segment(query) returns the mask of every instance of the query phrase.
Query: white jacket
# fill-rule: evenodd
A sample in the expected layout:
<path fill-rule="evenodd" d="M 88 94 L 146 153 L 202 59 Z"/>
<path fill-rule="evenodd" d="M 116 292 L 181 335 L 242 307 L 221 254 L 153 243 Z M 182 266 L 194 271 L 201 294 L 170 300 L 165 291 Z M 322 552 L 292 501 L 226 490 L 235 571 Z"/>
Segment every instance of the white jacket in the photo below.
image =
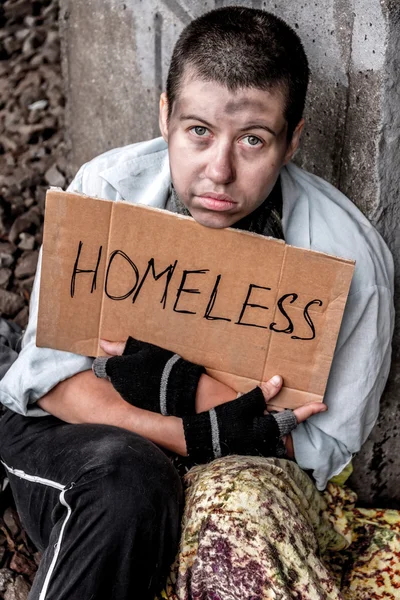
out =
<path fill-rule="evenodd" d="M 285 241 L 289 244 L 356 260 L 356 267 L 333 361 L 325 397 L 329 410 L 302 423 L 293 433 L 296 460 L 302 468 L 312 470 L 319 489 L 323 489 L 328 479 L 342 471 L 367 438 L 378 416 L 380 398 L 389 372 L 394 315 L 393 302 L 393 266 L 391 254 L 379 234 L 351 201 L 325 181 L 300 169 L 292 163 L 281 170 L 283 205 L 283 226 Z M 81 168 L 69 189 L 91 196 L 164 208 L 168 197 L 170 178 L 167 144 L 160 138 L 110 151 L 96 158 Z M 6 406 L 19 413 L 38 417 L 47 414 L 36 406 L 35 402 L 61 381 L 91 367 L 92 359 L 69 353 L 35 346 L 40 272 L 39 263 L 30 305 L 30 318 L 20 355 L 0 383 L 0 399 Z"/>

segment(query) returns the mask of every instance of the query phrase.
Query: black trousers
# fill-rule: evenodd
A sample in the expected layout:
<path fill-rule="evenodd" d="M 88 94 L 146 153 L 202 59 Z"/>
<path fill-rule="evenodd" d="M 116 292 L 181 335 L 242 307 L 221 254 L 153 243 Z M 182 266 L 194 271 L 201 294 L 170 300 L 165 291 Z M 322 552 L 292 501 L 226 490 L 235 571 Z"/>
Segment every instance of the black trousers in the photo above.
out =
<path fill-rule="evenodd" d="M 0 422 L 0 454 L 6 467 L 22 524 L 43 556 L 29 599 L 38 600 L 153 600 L 154 595 L 162 586 L 178 547 L 180 517 L 183 498 L 181 482 L 177 472 L 166 455 L 155 445 L 138 435 L 113 426 L 93 425 L 69 425 L 53 417 L 29 418 L 8 411 Z"/>

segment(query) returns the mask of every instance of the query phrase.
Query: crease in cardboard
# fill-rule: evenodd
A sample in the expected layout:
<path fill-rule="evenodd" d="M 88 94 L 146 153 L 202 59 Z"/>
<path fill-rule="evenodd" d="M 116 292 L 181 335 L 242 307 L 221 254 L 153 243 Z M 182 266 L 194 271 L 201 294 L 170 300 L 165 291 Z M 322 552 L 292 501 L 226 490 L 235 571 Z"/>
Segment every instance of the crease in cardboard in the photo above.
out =
<path fill-rule="evenodd" d="M 275 322 L 276 313 L 277 309 L 277 304 L 276 299 L 279 298 L 279 294 L 283 277 L 284 269 L 286 262 L 287 249 L 287 245 L 285 245 L 283 257 L 281 265 L 279 279 L 277 287 L 277 291 L 275 297 L 275 303 L 273 315 L 273 322 Z M 267 366 L 272 339 L 272 333 L 270 329 L 269 334 L 268 343 L 265 356 L 260 379 L 260 383 L 262 382 L 265 376 L 266 364 Z"/>
<path fill-rule="evenodd" d="M 107 242 L 107 248 L 105 256 L 106 258 L 104 272 L 104 279 L 107 271 L 107 260 L 110 254 L 111 233 L 112 229 L 115 208 L 117 201 L 111 203 L 112 204 L 110 213 L 109 222 Z M 103 318 L 105 299 L 105 293 L 102 293 L 101 298 L 101 303 L 99 316 L 99 320 L 97 342 L 97 355 L 103 352 L 100 346 L 101 333 L 103 322 Z M 118 341 L 124 341 L 123 339 Z"/>

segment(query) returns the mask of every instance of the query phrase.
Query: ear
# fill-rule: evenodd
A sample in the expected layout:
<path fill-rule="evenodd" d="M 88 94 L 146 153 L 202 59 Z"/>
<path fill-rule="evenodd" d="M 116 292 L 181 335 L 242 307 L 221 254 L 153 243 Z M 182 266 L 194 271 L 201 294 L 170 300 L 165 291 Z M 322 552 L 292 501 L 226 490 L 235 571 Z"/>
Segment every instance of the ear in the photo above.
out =
<path fill-rule="evenodd" d="M 285 165 L 292 159 L 299 145 L 301 135 L 305 122 L 303 118 L 302 118 L 297 125 L 294 131 L 290 142 L 287 149 L 284 160 Z"/>
<path fill-rule="evenodd" d="M 165 92 L 160 95 L 159 108 L 159 125 L 162 137 L 168 143 L 168 101 L 167 96 Z"/>

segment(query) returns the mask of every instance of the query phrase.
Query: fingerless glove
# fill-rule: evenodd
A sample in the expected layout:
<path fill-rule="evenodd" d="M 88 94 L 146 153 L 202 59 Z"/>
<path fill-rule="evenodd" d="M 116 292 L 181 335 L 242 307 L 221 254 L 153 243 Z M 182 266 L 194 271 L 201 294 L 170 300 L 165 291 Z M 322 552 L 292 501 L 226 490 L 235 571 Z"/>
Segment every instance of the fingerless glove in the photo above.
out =
<path fill-rule="evenodd" d="M 135 406 L 165 415 L 182 417 L 188 457 L 197 462 L 205 462 L 229 454 L 275 456 L 283 451 L 281 439 L 298 425 L 293 411 L 287 410 L 278 413 L 264 415 L 266 405 L 261 389 L 257 388 L 231 401 L 199 414 L 195 414 L 195 401 L 198 382 L 201 376 L 205 371 L 203 367 L 196 365 L 169 351 L 148 343 L 139 341 L 129 337 L 123 355 L 109 358 L 101 357 L 95 359 L 92 367 L 96 376 L 109 379 L 114 387 L 126 401 Z"/>
<path fill-rule="evenodd" d="M 188 456 L 197 462 L 206 462 L 230 454 L 276 456 L 281 437 L 288 433 L 298 424 L 293 411 L 284 411 L 273 416 L 269 414 L 264 415 L 265 407 L 265 401 L 260 387 L 255 389 L 235 400 L 218 406 L 206 412 L 183 417 L 183 424 Z"/>
<path fill-rule="evenodd" d="M 109 358 L 101 357 L 95 359 L 92 368 L 96 376 L 108 378 L 114 387 L 126 401 L 135 406 L 164 415 L 184 416 L 195 413 L 195 402 L 197 386 L 204 368 L 185 360 L 178 355 L 149 343 L 138 341 L 129 336 L 123 355 Z"/>

